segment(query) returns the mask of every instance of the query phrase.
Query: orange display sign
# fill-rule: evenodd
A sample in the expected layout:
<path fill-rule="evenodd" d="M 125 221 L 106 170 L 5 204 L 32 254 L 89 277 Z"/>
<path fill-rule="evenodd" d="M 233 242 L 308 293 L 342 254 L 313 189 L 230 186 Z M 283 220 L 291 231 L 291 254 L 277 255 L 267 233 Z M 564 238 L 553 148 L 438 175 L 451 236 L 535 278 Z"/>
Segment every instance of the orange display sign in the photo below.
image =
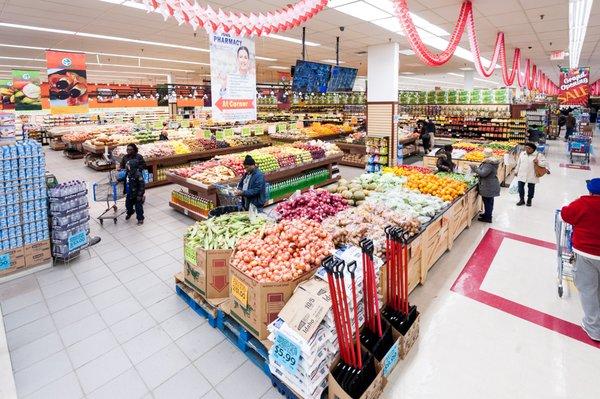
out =
<path fill-rule="evenodd" d="M 561 105 L 579 105 L 586 106 L 588 102 L 590 93 L 590 86 L 589 81 L 590 73 L 590 69 L 585 67 L 581 67 L 577 68 L 561 68 L 559 93 L 558 98 Z"/>
<path fill-rule="evenodd" d="M 48 72 L 49 96 L 52 114 L 75 114 L 88 112 L 88 98 L 86 64 L 86 55 L 82 53 L 73 53 L 47 50 L 46 56 Z"/>

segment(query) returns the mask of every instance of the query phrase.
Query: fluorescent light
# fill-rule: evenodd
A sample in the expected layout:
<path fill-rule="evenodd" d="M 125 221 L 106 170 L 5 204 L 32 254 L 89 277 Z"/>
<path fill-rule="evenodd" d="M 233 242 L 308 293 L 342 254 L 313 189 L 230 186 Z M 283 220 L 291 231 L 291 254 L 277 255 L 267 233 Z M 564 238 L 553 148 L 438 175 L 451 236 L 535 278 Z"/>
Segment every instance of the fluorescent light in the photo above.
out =
<path fill-rule="evenodd" d="M 265 37 L 272 38 L 278 40 L 280 40 L 298 44 L 302 44 L 302 40 L 301 39 L 293 38 L 276 34 L 267 34 L 269 35 L 265 35 Z M 317 47 L 315 46 L 320 46 L 321 44 L 313 42 L 307 41 L 305 41 L 305 45 L 308 46 Z"/>
<path fill-rule="evenodd" d="M 570 67 L 575 68 L 579 67 L 579 63 L 581 52 L 585 37 L 590 14 L 593 2 L 593 0 L 569 0 L 569 51 Z"/>
<path fill-rule="evenodd" d="M 32 66 L 16 65 L 0 64 L 0 67 L 18 68 L 33 69 L 38 69 L 43 70 L 47 69 L 46 67 Z"/>
<path fill-rule="evenodd" d="M 411 12 L 410 14 L 412 18 L 414 25 L 428 32 L 437 36 L 449 36 L 450 34 L 446 31 L 438 26 L 433 24 L 426 20 Z M 382 0 L 377 0 L 380 1 Z"/>
<path fill-rule="evenodd" d="M 335 9 L 346 14 L 350 15 L 362 20 L 369 21 L 374 21 L 376 20 L 390 17 L 390 13 L 387 12 L 364 1 L 357 1 L 357 2 L 345 4 L 337 7 Z"/>
<path fill-rule="evenodd" d="M 399 53 L 405 55 L 409 56 L 414 55 L 415 55 L 415 52 L 411 49 L 406 49 L 404 50 L 400 50 Z"/>
<path fill-rule="evenodd" d="M 10 23 L 0 22 L 0 27 L 4 27 L 18 29 L 38 31 L 52 33 L 62 34 L 74 36 L 85 37 L 108 40 L 150 45 L 162 47 L 173 48 L 201 52 L 209 52 L 209 50 L 203 48 L 187 46 L 158 42 L 144 40 L 132 39 L 123 37 L 104 35 L 82 32 L 78 32 L 66 30 L 46 28 L 28 25 L 14 24 Z"/>
<path fill-rule="evenodd" d="M 464 75 L 456 73 L 455 73 L 450 72 L 446 74 L 449 75 L 460 77 L 464 77 Z"/>
<path fill-rule="evenodd" d="M 274 65 L 272 66 L 267 67 L 271 69 L 290 70 L 290 67 Z"/>
<path fill-rule="evenodd" d="M 459 70 L 467 71 L 471 71 L 474 69 L 470 67 L 463 67 L 458 69 L 461 69 Z"/>
<path fill-rule="evenodd" d="M 192 73 L 196 71 L 192 70 L 180 69 L 169 68 L 155 67 L 146 66 L 132 65 L 119 64 L 107 63 L 87 62 L 87 65 L 97 65 L 102 66 L 104 65 L 113 67 L 134 68 L 144 69 L 161 70 L 169 71 L 184 72 Z"/>
<path fill-rule="evenodd" d="M 497 82 L 492 80 L 478 78 L 474 78 L 474 80 L 475 80 L 487 83 L 496 85 L 500 85 L 501 84 Z"/>
<path fill-rule="evenodd" d="M 406 75 L 414 75 L 414 73 L 409 71 L 404 71 L 406 72 L 401 72 L 401 74 Z"/>
<path fill-rule="evenodd" d="M 256 59 L 259 60 L 273 62 L 277 61 L 277 59 L 267 57 L 255 56 Z M 207 64 L 205 65 L 210 65 L 208 64 Z"/>
<path fill-rule="evenodd" d="M 415 80 L 420 81 L 429 82 L 433 83 L 433 82 L 447 85 L 462 86 L 462 84 L 446 81 L 437 80 L 431 79 L 420 78 L 403 76 L 398 78 L 403 79 Z"/>
<path fill-rule="evenodd" d="M 117 4 L 125 6 L 142 10 L 147 11 L 148 11 L 148 7 L 147 7 L 142 3 L 138 3 L 134 1 L 126 0 L 128 1 L 122 0 L 100 0 L 100 1 L 108 3 Z"/>
<path fill-rule="evenodd" d="M 397 17 L 392 17 L 388 18 L 381 19 L 375 20 L 370 22 L 381 27 L 387 30 L 403 36 L 404 36 L 403 30 Z"/>
<path fill-rule="evenodd" d="M 14 57 L 0 56 L 0 59 L 16 60 L 27 61 L 46 62 L 46 60 L 44 59 L 32 58 L 18 57 Z"/>
<path fill-rule="evenodd" d="M 321 62 L 328 63 L 336 64 L 336 60 L 330 59 L 323 59 L 325 60 L 321 60 Z M 340 60 L 339 63 L 340 64 L 345 64 L 345 62 Z"/>

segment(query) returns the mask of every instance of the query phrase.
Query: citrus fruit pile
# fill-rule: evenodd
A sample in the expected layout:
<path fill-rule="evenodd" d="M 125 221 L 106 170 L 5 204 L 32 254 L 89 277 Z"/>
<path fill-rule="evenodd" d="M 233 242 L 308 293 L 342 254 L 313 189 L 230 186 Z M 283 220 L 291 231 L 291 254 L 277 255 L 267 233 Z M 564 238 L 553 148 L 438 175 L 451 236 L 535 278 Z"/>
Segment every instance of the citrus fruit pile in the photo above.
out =
<path fill-rule="evenodd" d="M 430 169 L 423 167 L 407 165 L 402 165 L 394 167 L 387 167 L 383 168 L 383 173 L 392 173 L 398 176 L 410 176 L 416 173 L 419 174 L 431 174 L 432 172 Z"/>
<path fill-rule="evenodd" d="M 482 151 L 471 151 L 466 154 L 463 158 L 463 160 L 468 161 L 480 162 L 484 160 L 485 159 L 484 154 Z"/>
<path fill-rule="evenodd" d="M 465 194 L 467 187 L 466 183 L 449 178 L 445 178 L 432 174 L 414 173 L 408 177 L 407 188 L 419 191 L 423 194 L 428 194 L 436 196 L 445 201 L 451 202 L 452 201 L 460 196 Z"/>

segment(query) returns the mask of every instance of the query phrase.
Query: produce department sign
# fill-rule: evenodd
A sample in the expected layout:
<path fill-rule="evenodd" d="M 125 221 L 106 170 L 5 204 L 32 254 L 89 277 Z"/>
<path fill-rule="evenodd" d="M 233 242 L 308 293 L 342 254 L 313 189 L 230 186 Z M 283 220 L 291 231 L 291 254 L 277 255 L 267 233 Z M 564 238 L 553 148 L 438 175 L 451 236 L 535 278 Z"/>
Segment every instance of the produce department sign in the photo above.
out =
<path fill-rule="evenodd" d="M 578 68 L 561 68 L 559 93 L 558 98 L 560 104 L 569 105 L 587 105 L 590 93 L 589 76 L 590 71 L 589 67 L 580 67 Z"/>
<path fill-rule="evenodd" d="M 49 94 L 52 114 L 68 114 L 87 113 L 88 109 L 88 100 L 86 70 L 86 55 L 82 53 L 73 53 L 54 51 L 48 50 L 46 54 L 48 72 Z"/>
<path fill-rule="evenodd" d="M 211 87 L 212 99 L 212 119 L 219 121 L 251 121 L 257 119 L 256 104 L 256 79 L 255 44 L 252 39 L 238 37 L 223 33 L 210 34 Z"/>
<path fill-rule="evenodd" d="M 15 107 L 16 111 L 42 110 L 41 97 L 41 84 L 39 71 L 27 70 L 18 70 L 14 69 L 12 72 L 12 84 Z"/>

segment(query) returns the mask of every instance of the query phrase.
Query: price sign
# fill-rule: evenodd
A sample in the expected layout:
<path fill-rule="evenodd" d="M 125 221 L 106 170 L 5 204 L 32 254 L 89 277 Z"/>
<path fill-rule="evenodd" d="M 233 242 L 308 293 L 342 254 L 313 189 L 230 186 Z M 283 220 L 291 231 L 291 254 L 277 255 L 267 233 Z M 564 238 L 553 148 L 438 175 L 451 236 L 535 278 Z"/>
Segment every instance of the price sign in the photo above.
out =
<path fill-rule="evenodd" d="M 234 297 L 243 307 L 247 307 L 248 301 L 248 287 L 238 278 L 234 274 L 231 277 L 231 285 L 232 293 Z"/>
<path fill-rule="evenodd" d="M 184 120 L 181 122 L 181 126 L 184 128 L 189 128 L 190 126 L 190 121 L 188 120 Z"/>
<path fill-rule="evenodd" d="M 264 135 L 264 127 L 262 126 L 258 126 L 256 127 L 255 128 L 255 136 L 257 136 Z"/>
<path fill-rule="evenodd" d="M 234 136 L 234 132 L 233 129 L 229 128 L 223 131 L 223 136 L 227 138 L 229 137 L 233 137 Z"/>
<path fill-rule="evenodd" d="M 287 127 L 285 123 L 280 123 L 282 124 L 277 124 L 276 131 L 278 132 L 282 132 L 287 130 Z"/>
<path fill-rule="evenodd" d="M 241 129 L 241 134 L 243 137 L 247 137 L 251 136 L 251 129 L 247 127 Z"/>
<path fill-rule="evenodd" d="M 160 120 L 153 122 L 153 127 L 156 129 L 162 129 L 163 125 L 161 120 Z"/>
<path fill-rule="evenodd" d="M 177 115 L 175 118 L 175 120 L 179 122 L 183 121 L 183 116 L 181 115 Z"/>
<path fill-rule="evenodd" d="M 217 140 L 223 140 L 224 136 L 224 132 L 222 131 L 217 131 L 215 135 Z"/>
<path fill-rule="evenodd" d="M 186 262 L 191 264 L 193 265 L 197 265 L 197 253 L 196 248 L 192 247 L 188 245 L 185 245 L 184 250 L 184 258 Z"/>
<path fill-rule="evenodd" d="M 11 262 L 10 253 L 7 253 L 0 255 L 0 270 L 5 270 L 9 268 L 10 268 Z"/>
<path fill-rule="evenodd" d="M 390 374 L 394 367 L 398 363 L 399 357 L 399 347 L 397 343 L 395 343 L 385 356 L 382 361 L 383 365 L 383 374 L 386 378 Z"/>
<path fill-rule="evenodd" d="M 205 139 L 211 139 L 212 135 L 212 132 L 209 130 L 204 130 L 203 135 Z"/>
<path fill-rule="evenodd" d="M 68 237 L 68 250 L 71 251 L 76 249 L 86 244 L 87 240 L 87 236 L 85 231 L 82 231 L 75 233 Z"/>
<path fill-rule="evenodd" d="M 142 120 L 141 116 L 137 115 L 135 115 L 134 118 L 134 123 L 139 124 L 143 121 Z"/>
<path fill-rule="evenodd" d="M 273 351 L 273 355 L 275 360 L 293 374 L 297 371 L 301 350 L 297 344 L 290 340 L 282 334 L 278 332 L 275 337 L 275 341 Z"/>

